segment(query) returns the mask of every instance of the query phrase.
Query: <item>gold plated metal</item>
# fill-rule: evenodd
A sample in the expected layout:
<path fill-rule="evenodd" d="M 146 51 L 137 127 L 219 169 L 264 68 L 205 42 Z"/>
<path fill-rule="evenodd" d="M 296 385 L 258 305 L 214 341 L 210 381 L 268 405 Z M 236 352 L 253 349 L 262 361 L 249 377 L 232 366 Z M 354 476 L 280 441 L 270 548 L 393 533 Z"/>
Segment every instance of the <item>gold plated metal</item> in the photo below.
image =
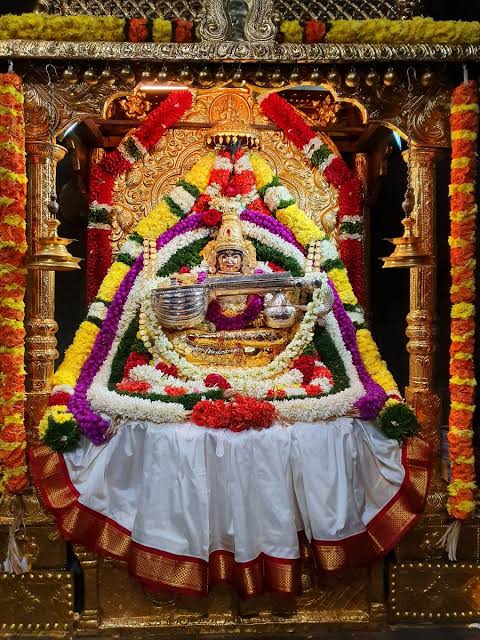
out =
<path fill-rule="evenodd" d="M 59 237 L 57 233 L 57 229 L 60 223 L 55 219 L 50 219 L 45 222 L 47 229 L 47 234 L 38 238 L 37 240 L 39 248 L 27 264 L 28 269 L 60 271 L 67 271 L 80 269 L 79 263 L 81 259 L 71 255 L 66 247 L 74 240 Z"/>
<path fill-rule="evenodd" d="M 422 248 L 420 239 L 414 232 L 415 221 L 412 217 L 408 216 L 401 221 L 404 228 L 404 232 L 402 236 L 388 240 L 396 247 L 390 256 L 381 259 L 384 261 L 383 268 L 414 268 L 428 265 L 432 262 L 431 258 Z"/>

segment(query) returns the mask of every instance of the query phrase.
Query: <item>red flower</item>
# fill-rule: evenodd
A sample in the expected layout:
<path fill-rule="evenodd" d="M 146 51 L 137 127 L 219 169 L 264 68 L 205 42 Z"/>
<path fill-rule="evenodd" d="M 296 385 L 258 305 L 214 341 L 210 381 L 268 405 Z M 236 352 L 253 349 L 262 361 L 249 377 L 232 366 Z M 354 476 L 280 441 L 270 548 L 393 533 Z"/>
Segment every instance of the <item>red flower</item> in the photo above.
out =
<path fill-rule="evenodd" d="M 117 390 L 124 391 L 132 393 L 140 393 L 145 392 L 150 390 L 150 386 L 147 382 L 139 381 L 135 381 L 124 379 L 123 378 L 122 382 L 117 384 Z"/>
<path fill-rule="evenodd" d="M 267 393 L 267 397 L 272 399 L 276 398 L 277 399 L 285 398 L 286 396 L 286 391 L 283 389 L 269 389 Z"/>
<path fill-rule="evenodd" d="M 190 273 L 190 267 L 187 266 L 183 266 L 179 269 L 179 273 L 182 274 Z"/>
<path fill-rule="evenodd" d="M 67 405 L 71 397 L 69 393 L 65 392 L 57 392 L 53 394 L 52 394 L 50 398 L 49 399 L 49 406 L 62 405 Z"/>
<path fill-rule="evenodd" d="M 128 378 L 131 370 L 135 367 L 141 365 L 148 364 L 149 360 L 148 356 L 146 354 L 142 354 L 137 352 L 133 352 L 129 354 L 129 355 L 125 364 L 123 374 L 125 378 Z"/>
<path fill-rule="evenodd" d="M 169 365 L 165 363 L 161 362 L 160 362 L 155 365 L 156 369 L 167 375 L 174 377 L 178 377 L 178 370 L 176 366 L 174 365 Z"/>
<path fill-rule="evenodd" d="M 361 215 L 362 211 L 362 184 L 358 177 L 354 176 L 343 182 L 339 189 L 338 200 L 340 221 L 343 216 L 350 215 Z"/>
<path fill-rule="evenodd" d="M 309 355 L 301 355 L 294 360 L 292 364 L 293 368 L 298 369 L 302 373 L 303 377 L 303 383 L 307 384 L 311 381 L 315 367 L 315 361 L 313 356 Z"/>
<path fill-rule="evenodd" d="M 246 396 L 239 396 L 237 395 L 233 404 L 231 422 L 229 427 L 231 431 L 239 432 L 251 428 L 260 430 L 271 426 L 275 420 L 276 414 L 275 407 L 269 402 Z"/>
<path fill-rule="evenodd" d="M 197 199 L 192 209 L 192 213 L 197 213 L 202 211 L 206 211 L 208 206 L 209 206 L 210 200 L 210 196 L 206 194 L 201 194 Z"/>
<path fill-rule="evenodd" d="M 149 38 L 148 19 L 144 18 L 131 18 L 128 22 L 128 41 L 133 42 L 144 42 L 150 39 Z"/>
<path fill-rule="evenodd" d="M 188 20 L 178 19 L 174 19 L 173 21 L 175 28 L 175 42 L 180 43 L 188 42 L 192 42 L 193 27 L 193 23 Z"/>
<path fill-rule="evenodd" d="M 202 222 L 207 226 L 213 227 L 219 224 L 222 218 L 222 214 L 220 211 L 213 209 L 209 209 L 203 213 Z"/>
<path fill-rule="evenodd" d="M 323 174 L 330 184 L 338 188 L 346 181 L 352 178 L 352 173 L 350 169 L 341 157 L 335 157 L 326 168 Z"/>
<path fill-rule="evenodd" d="M 317 396 L 322 394 L 323 392 L 323 388 L 318 385 L 317 385 L 308 384 L 303 387 L 308 395 L 311 396 Z"/>
<path fill-rule="evenodd" d="M 225 378 L 219 374 L 208 374 L 204 380 L 205 386 L 209 388 L 213 387 L 217 387 L 225 390 L 231 388 L 231 386 Z"/>
<path fill-rule="evenodd" d="M 268 266 L 271 268 L 273 272 L 282 272 L 285 270 L 273 262 L 267 262 Z"/>
<path fill-rule="evenodd" d="M 325 22 L 320 21 L 316 20 L 307 20 L 304 25 L 304 29 L 305 43 L 309 44 L 322 42 L 325 36 L 326 32 L 326 26 Z"/>
<path fill-rule="evenodd" d="M 165 386 L 164 389 L 165 393 L 172 396 L 181 396 L 186 394 L 188 390 L 182 387 L 169 386 Z"/>
<path fill-rule="evenodd" d="M 229 182 L 224 188 L 224 195 L 228 197 L 233 197 L 237 195 L 239 193 L 237 187 L 231 182 Z"/>

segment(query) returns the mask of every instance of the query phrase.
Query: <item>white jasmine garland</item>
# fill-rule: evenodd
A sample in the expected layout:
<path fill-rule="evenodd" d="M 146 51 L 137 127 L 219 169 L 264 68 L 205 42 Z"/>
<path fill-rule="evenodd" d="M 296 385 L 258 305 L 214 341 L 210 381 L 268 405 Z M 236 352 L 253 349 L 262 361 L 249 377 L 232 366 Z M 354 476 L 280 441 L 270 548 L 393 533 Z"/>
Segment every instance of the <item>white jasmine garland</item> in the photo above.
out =
<path fill-rule="evenodd" d="M 338 323 L 333 314 L 329 314 L 326 318 L 326 329 L 333 341 L 340 357 L 345 367 L 350 386 L 343 391 L 330 395 L 326 395 L 319 398 L 309 398 L 280 401 L 280 400 L 273 401 L 280 414 L 287 419 L 293 421 L 315 422 L 319 420 L 345 415 L 353 409 L 356 401 L 364 395 L 365 391 L 352 360 L 352 356 L 345 346 L 343 341 Z"/>
<path fill-rule="evenodd" d="M 243 220 L 242 223 L 242 229 L 245 235 L 251 238 L 255 239 L 289 257 L 294 259 L 302 271 L 305 271 L 306 265 L 305 257 L 302 252 L 293 245 L 282 238 L 267 230 L 262 228 L 251 222 Z"/>
<path fill-rule="evenodd" d="M 272 211 L 276 211 L 279 205 L 283 201 L 289 201 L 293 199 L 291 194 L 285 186 L 281 185 L 282 186 L 273 186 L 268 188 L 265 193 L 264 200 L 268 208 Z"/>
<path fill-rule="evenodd" d="M 220 155 L 217 155 L 213 166 L 213 170 L 224 170 L 231 171 L 233 167 L 233 165 L 229 157 Z"/>
<path fill-rule="evenodd" d="M 88 316 L 94 317 L 102 321 L 105 319 L 108 310 L 108 306 L 104 303 L 100 301 L 95 301 L 90 304 L 88 311 Z"/>
<path fill-rule="evenodd" d="M 192 209 L 197 199 L 193 196 L 182 186 L 177 185 L 169 194 L 169 196 L 182 210 L 186 215 Z"/>
<path fill-rule="evenodd" d="M 128 238 L 122 246 L 121 253 L 124 253 L 128 255 L 133 259 L 135 259 L 143 252 L 143 248 L 142 244 Z"/>
<path fill-rule="evenodd" d="M 206 368 L 195 365 L 189 362 L 175 351 L 169 339 L 158 325 L 151 303 L 151 291 L 155 286 L 154 282 L 146 287 L 141 306 L 142 316 L 145 322 L 146 331 L 140 331 L 142 339 L 150 352 L 159 359 L 163 359 L 176 366 L 181 376 L 188 379 L 203 380 L 209 373 L 218 373 L 223 376 L 234 386 L 234 380 L 239 380 L 241 385 L 243 380 L 253 380 L 274 378 L 290 368 L 291 361 L 300 354 L 311 341 L 313 337 L 315 325 L 319 311 L 324 305 L 323 299 L 327 292 L 326 274 L 319 274 L 324 280 L 322 287 L 314 291 L 312 300 L 307 306 L 306 312 L 293 338 L 283 351 L 265 366 L 245 369 L 225 367 Z"/>
<path fill-rule="evenodd" d="M 235 161 L 234 170 L 236 174 L 239 174 L 245 171 L 252 171 L 252 167 L 249 156 L 248 154 L 245 154 Z"/>
<path fill-rule="evenodd" d="M 159 269 L 165 265 L 171 257 L 172 257 L 181 249 L 199 239 L 208 237 L 212 232 L 211 228 L 202 227 L 192 231 L 188 231 L 181 235 L 174 238 L 157 252 L 157 269 Z"/>
<path fill-rule="evenodd" d="M 322 147 L 324 143 L 318 136 L 315 136 L 309 140 L 303 147 L 303 151 L 309 160 L 315 151 Z"/>

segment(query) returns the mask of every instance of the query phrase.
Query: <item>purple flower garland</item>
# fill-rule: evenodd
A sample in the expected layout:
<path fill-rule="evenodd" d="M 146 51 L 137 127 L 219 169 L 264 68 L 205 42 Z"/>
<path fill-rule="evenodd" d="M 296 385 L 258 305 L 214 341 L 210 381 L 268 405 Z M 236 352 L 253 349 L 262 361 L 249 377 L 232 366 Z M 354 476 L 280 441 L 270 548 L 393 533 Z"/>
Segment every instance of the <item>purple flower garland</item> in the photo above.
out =
<path fill-rule="evenodd" d="M 358 400 L 355 405 L 362 419 L 375 419 L 388 398 L 383 388 L 373 380 L 366 368 L 359 352 L 355 329 L 353 324 L 344 307 L 339 295 L 329 278 L 329 284 L 334 295 L 334 304 L 333 309 L 335 317 L 338 323 L 345 346 L 351 354 L 353 363 L 356 369 L 360 379 L 365 389 L 365 395 Z"/>
<path fill-rule="evenodd" d="M 217 300 L 212 300 L 208 307 L 207 315 L 207 319 L 215 325 L 216 329 L 221 331 L 226 330 L 236 330 L 243 329 L 256 319 L 263 309 L 263 298 L 258 295 L 249 295 L 247 305 L 244 311 L 235 316 L 229 317 L 222 312 L 220 304 Z"/>

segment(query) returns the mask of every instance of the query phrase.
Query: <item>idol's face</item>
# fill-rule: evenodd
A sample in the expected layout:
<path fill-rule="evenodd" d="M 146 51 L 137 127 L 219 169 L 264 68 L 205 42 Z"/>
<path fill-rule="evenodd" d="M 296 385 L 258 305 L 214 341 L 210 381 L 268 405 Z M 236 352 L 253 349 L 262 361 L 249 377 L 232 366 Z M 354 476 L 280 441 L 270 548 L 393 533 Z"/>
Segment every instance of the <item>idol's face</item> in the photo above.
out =
<path fill-rule="evenodd" d="M 218 253 L 217 258 L 217 268 L 219 272 L 224 273 L 237 273 L 241 271 L 242 265 L 242 261 L 243 257 L 241 251 L 231 250 L 223 250 Z"/>

